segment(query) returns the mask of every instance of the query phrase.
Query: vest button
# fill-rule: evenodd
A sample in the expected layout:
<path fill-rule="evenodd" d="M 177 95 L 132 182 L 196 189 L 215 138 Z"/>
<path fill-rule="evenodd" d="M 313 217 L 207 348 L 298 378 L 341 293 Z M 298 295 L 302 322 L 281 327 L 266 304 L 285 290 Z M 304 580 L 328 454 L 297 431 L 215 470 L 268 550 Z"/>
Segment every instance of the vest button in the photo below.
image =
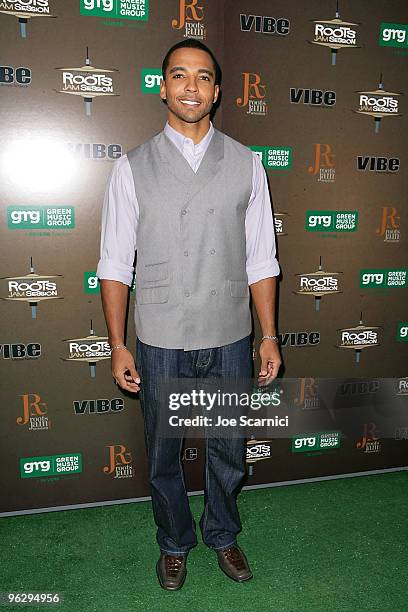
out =
<path fill-rule="evenodd" d="M 215 252 L 215 249 L 211 249 L 210 252 L 210 254 L 213 254 L 211 255 L 215 254 L 216 250 Z"/>
<path fill-rule="evenodd" d="M 184 293 L 185 297 L 189 297 L 190 296 L 190 292 L 189 291 L 185 291 Z"/>
<path fill-rule="evenodd" d="M 184 256 L 186 256 L 186 258 L 189 254 L 190 253 L 186 250 L 185 252 L 184 250 Z"/>
<path fill-rule="evenodd" d="M 213 289 L 211 292 L 211 295 L 216 295 L 217 292 L 215 292 L 217 291 Z"/>
<path fill-rule="evenodd" d="M 213 214 L 214 213 L 214 209 L 213 208 L 209 208 L 211 209 L 208 209 L 209 214 Z"/>
<path fill-rule="evenodd" d="M 187 210 L 183 209 L 181 212 L 182 215 L 186 215 L 187 214 Z"/>

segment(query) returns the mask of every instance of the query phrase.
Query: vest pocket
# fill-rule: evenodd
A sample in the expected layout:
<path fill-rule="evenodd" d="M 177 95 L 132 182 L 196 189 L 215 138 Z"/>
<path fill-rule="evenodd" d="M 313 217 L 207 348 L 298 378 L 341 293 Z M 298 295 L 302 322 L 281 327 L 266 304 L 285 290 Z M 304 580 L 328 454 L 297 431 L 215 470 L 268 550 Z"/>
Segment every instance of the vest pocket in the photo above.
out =
<path fill-rule="evenodd" d="M 249 288 L 247 280 L 236 280 L 238 281 L 229 280 L 229 285 L 231 296 L 235 298 L 241 298 L 249 296 Z"/>
<path fill-rule="evenodd" d="M 162 281 L 167 279 L 169 274 L 168 267 L 168 261 L 165 261 L 157 263 L 145 264 L 142 270 L 142 280 L 148 282 Z"/>
<path fill-rule="evenodd" d="M 155 304 L 164 303 L 168 302 L 169 298 L 169 286 L 159 286 L 155 287 L 141 287 L 137 293 L 137 304 Z"/>

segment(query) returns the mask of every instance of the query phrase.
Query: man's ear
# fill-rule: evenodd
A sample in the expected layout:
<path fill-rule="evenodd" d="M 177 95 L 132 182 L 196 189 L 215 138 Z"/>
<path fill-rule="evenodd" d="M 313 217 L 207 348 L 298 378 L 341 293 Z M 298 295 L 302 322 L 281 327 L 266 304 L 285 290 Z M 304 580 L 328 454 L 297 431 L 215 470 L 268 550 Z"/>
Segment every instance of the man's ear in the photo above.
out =
<path fill-rule="evenodd" d="M 160 96 L 162 100 L 166 100 L 166 86 L 164 78 L 163 78 L 160 83 Z"/>
<path fill-rule="evenodd" d="M 220 91 L 219 85 L 215 85 L 215 89 L 214 93 L 213 102 L 214 104 L 217 100 L 219 95 L 219 91 Z"/>

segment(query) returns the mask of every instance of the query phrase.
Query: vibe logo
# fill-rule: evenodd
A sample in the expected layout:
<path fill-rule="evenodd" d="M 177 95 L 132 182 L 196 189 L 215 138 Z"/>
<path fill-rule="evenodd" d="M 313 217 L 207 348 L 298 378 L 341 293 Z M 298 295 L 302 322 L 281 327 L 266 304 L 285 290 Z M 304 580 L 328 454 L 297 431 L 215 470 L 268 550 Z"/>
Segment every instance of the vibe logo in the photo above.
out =
<path fill-rule="evenodd" d="M 115 398 L 111 399 L 101 399 L 79 400 L 74 400 L 73 403 L 74 413 L 77 415 L 82 415 L 88 412 L 88 414 L 98 414 L 117 413 L 123 411 L 124 407 L 124 400 L 121 398 Z"/>
<path fill-rule="evenodd" d="M 200 39 L 206 39 L 206 27 L 204 21 L 204 7 L 199 0 L 179 0 L 179 12 L 178 19 L 172 19 L 171 25 L 173 29 L 179 30 L 184 30 L 184 37 Z"/>
<path fill-rule="evenodd" d="M 141 70 L 141 92 L 146 93 L 158 94 L 160 91 L 160 84 L 163 79 L 161 69 L 151 68 L 153 69 L 147 69 L 145 68 Z"/>
<path fill-rule="evenodd" d="M 31 85 L 32 79 L 32 73 L 30 68 L 26 67 L 18 67 L 16 68 L 12 66 L 0 65 L 0 85 L 22 86 L 25 87 Z"/>
<path fill-rule="evenodd" d="M 107 17 L 115 19 L 123 19 L 144 21 L 148 21 L 149 0 L 80 0 L 80 14 L 84 16 L 92 16 Z"/>
<path fill-rule="evenodd" d="M 31 478 L 47 476 L 60 476 L 69 474 L 82 472 L 82 453 L 72 453 L 70 454 L 61 454 L 46 456 L 28 457 L 20 459 L 20 472 L 21 478 Z"/>
<path fill-rule="evenodd" d="M 75 157 L 97 161 L 113 161 L 122 156 L 122 146 L 119 144 L 91 143 L 67 143 L 68 151 Z"/>
<path fill-rule="evenodd" d="M 400 24 L 384 23 L 380 23 L 379 45 L 400 48 L 408 48 L 408 24 Z"/>
<path fill-rule="evenodd" d="M 49 229 L 53 230 L 58 229 L 63 230 L 75 228 L 75 220 L 74 207 L 61 207 L 39 206 L 33 207 L 9 206 L 7 210 L 8 222 L 8 229 L 14 230 L 17 229 Z"/>
<path fill-rule="evenodd" d="M 262 82 L 261 74 L 245 72 L 242 73 L 243 81 L 243 91 L 241 96 L 236 98 L 236 105 L 240 108 L 247 108 L 246 113 L 252 115 L 259 115 L 263 116 L 267 114 L 267 104 L 265 100 L 266 94 L 266 87 Z"/>
<path fill-rule="evenodd" d="M 358 220 L 358 211 L 310 211 L 306 211 L 306 231 L 335 232 L 348 232 L 357 230 Z"/>
<path fill-rule="evenodd" d="M 241 31 L 246 32 L 253 30 L 258 33 L 269 34 L 275 34 L 284 36 L 290 33 L 290 23 L 289 19 L 283 18 L 277 18 L 267 16 L 240 14 L 240 21 Z"/>
<path fill-rule="evenodd" d="M 42 348 L 40 343 L 33 342 L 25 344 L 23 343 L 4 344 L 0 344 L 0 355 L 5 359 L 10 359 L 14 360 L 27 359 L 39 358 L 41 355 Z"/>
<path fill-rule="evenodd" d="M 317 106 L 334 106 L 336 103 L 336 92 L 331 90 L 324 91 L 319 89 L 290 88 L 290 103 L 297 104 L 302 103 L 306 105 Z"/>
<path fill-rule="evenodd" d="M 376 172 L 383 173 L 395 173 L 399 171 L 400 167 L 400 158 L 393 158 L 370 156 L 357 156 L 357 170 L 362 171 Z"/>

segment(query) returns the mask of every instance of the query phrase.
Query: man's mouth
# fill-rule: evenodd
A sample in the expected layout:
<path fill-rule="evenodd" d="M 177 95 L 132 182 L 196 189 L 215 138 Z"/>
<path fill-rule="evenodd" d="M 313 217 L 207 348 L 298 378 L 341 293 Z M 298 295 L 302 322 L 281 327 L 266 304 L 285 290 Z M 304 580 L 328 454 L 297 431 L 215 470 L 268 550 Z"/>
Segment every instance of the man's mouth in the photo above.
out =
<path fill-rule="evenodd" d="M 179 101 L 183 104 L 191 107 L 200 105 L 200 103 L 199 101 L 184 99 L 179 99 Z"/>

